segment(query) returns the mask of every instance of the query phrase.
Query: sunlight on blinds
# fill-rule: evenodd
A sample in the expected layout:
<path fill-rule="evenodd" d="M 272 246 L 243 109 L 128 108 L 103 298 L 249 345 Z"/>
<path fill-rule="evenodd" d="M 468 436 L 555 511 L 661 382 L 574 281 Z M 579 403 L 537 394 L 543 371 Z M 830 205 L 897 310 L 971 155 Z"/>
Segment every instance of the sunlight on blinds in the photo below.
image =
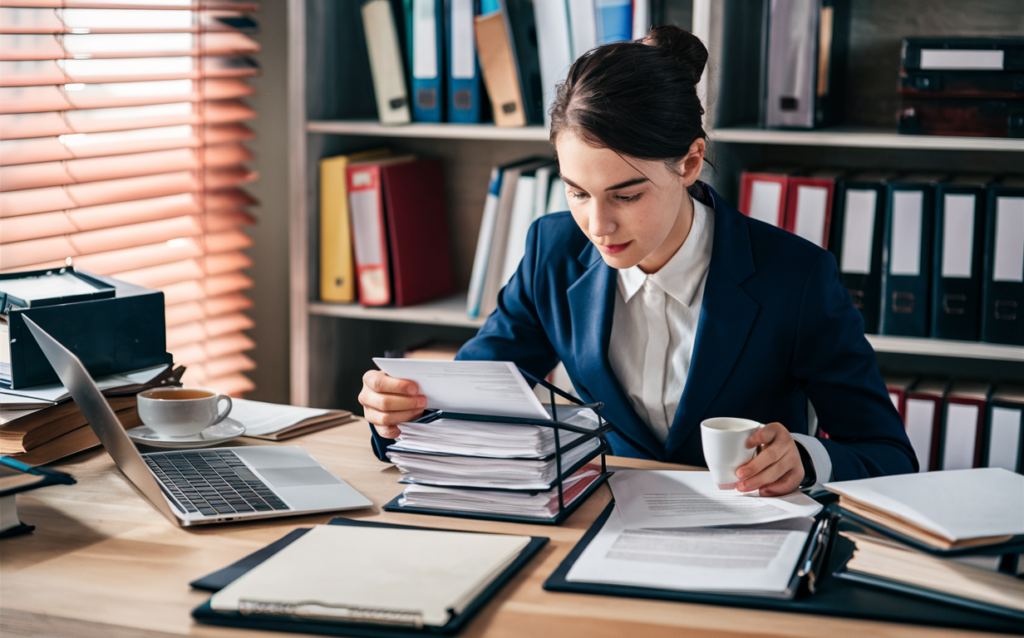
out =
<path fill-rule="evenodd" d="M 245 353 L 256 345 L 243 333 L 254 325 L 245 312 L 253 305 L 243 292 L 253 284 L 243 271 L 252 265 L 244 251 L 253 243 L 242 227 L 256 222 L 247 209 L 256 203 L 241 187 L 257 178 L 246 165 L 254 157 L 244 144 L 255 136 L 244 122 L 257 115 L 243 100 L 255 92 L 246 80 L 259 72 L 250 55 L 260 50 L 253 38 L 255 3 L 185 0 L 0 0 L 0 272 L 24 271 L 73 264 L 79 268 L 165 291 L 168 347 L 176 362 L 188 366 L 184 381 L 237 395 L 254 388 L 244 373 L 256 365 Z"/>

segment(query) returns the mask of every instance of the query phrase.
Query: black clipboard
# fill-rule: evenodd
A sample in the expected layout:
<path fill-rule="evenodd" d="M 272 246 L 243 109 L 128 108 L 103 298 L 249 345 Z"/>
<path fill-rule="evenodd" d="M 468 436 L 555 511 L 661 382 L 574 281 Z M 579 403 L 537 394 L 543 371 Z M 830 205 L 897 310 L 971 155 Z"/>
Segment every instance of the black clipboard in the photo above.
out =
<path fill-rule="evenodd" d="M 441 627 L 412 628 L 389 625 L 305 619 L 282 615 L 264 614 L 245 614 L 212 610 L 209 600 L 192 611 L 193 618 L 202 623 L 249 629 L 337 636 L 353 636 L 369 638 L 405 638 L 428 635 L 454 635 L 460 631 L 490 599 L 522 569 L 548 542 L 550 538 L 534 536 L 516 559 L 460 614 Z M 266 560 L 310 530 L 299 528 L 277 541 L 223 569 L 193 581 L 193 587 L 210 591 L 218 591 Z M 329 521 L 329 525 L 446 531 L 450 530 L 356 520 L 338 517 Z"/>
<path fill-rule="evenodd" d="M 565 592 L 752 608 L 793 613 L 801 613 L 918 624 L 1017 634 L 1021 632 L 1021 622 L 973 609 L 959 608 L 899 591 L 890 591 L 860 585 L 833 575 L 844 566 L 853 553 L 853 543 L 836 533 L 831 534 L 825 547 L 824 564 L 819 573 L 813 596 L 803 587 L 794 599 L 782 599 L 703 592 L 687 592 L 630 586 L 569 582 L 566 577 L 570 569 L 604 524 L 613 509 L 614 501 L 598 518 L 583 537 L 543 585 L 546 591 Z M 839 523 L 832 529 L 838 531 L 843 525 Z M 831 516 L 827 510 L 818 516 Z"/>

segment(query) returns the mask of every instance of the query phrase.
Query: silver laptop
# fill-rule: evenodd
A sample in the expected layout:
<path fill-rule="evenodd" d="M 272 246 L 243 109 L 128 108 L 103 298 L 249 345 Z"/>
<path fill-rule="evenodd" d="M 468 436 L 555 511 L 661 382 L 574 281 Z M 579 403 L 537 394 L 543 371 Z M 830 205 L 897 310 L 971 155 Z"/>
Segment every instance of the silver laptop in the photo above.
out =
<path fill-rule="evenodd" d="M 342 510 L 371 506 L 370 501 L 298 447 L 259 446 L 207 449 L 140 454 L 80 360 L 30 319 L 22 317 L 48 360 L 117 466 L 152 505 L 174 523 L 181 526 Z"/>

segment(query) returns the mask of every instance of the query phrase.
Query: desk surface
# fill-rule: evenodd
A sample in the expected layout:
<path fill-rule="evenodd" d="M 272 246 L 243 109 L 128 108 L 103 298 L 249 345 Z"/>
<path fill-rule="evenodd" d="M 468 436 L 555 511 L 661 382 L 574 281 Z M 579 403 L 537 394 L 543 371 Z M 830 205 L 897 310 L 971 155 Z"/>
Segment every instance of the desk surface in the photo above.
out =
<path fill-rule="evenodd" d="M 54 466 L 75 475 L 78 485 L 49 487 L 18 496 L 19 516 L 37 528 L 33 534 L 0 541 L 0 631 L 5 638 L 63 636 L 115 638 L 130 637 L 285 635 L 268 632 L 255 633 L 195 624 L 189 613 L 210 594 L 189 589 L 188 582 L 235 561 L 299 527 L 328 522 L 332 514 L 202 526 L 185 530 L 172 525 L 136 493 L 103 450 L 93 449 Z M 444 528 L 550 536 L 551 542 L 470 624 L 462 636 L 665 636 L 678 636 L 683 628 L 688 636 L 916 636 L 961 635 L 965 632 L 896 624 L 713 606 L 545 592 L 540 587 L 609 501 L 608 487 L 602 487 L 559 528 L 382 512 L 379 507 L 401 492 L 398 469 L 378 461 L 370 452 L 368 427 L 362 420 L 283 443 L 300 446 L 374 502 L 374 507 L 342 514 L 354 518 Z M 627 459 L 612 459 L 613 464 L 648 468 L 677 466 Z M 245 439 L 250 446 L 266 443 Z"/>

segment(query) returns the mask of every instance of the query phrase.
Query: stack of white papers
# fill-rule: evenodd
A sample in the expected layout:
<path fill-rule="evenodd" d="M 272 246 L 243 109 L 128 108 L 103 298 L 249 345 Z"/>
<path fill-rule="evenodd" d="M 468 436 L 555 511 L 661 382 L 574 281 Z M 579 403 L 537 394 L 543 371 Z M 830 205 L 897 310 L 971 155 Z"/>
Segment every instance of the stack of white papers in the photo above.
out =
<path fill-rule="evenodd" d="M 486 488 L 535 489 L 547 489 L 557 477 L 556 458 L 545 460 L 489 458 L 406 453 L 389 450 L 387 456 L 403 474 L 402 482 L 429 485 Z M 600 440 L 591 439 L 562 454 L 562 468 L 564 472 L 600 447 Z"/>
<path fill-rule="evenodd" d="M 794 573 L 821 505 L 799 492 L 775 499 L 719 490 L 707 472 L 620 470 L 609 480 L 617 503 L 606 523 L 577 560 L 567 576 L 568 581 L 638 586 L 684 591 L 706 591 L 770 597 L 791 597 L 794 593 Z"/>
<path fill-rule="evenodd" d="M 400 506 L 457 510 L 496 514 L 514 514 L 520 516 L 540 518 L 553 518 L 559 511 L 557 488 L 535 492 L 515 492 L 503 490 L 471 490 L 423 485 L 410 485 L 404 492 L 400 502 Z M 587 465 L 563 481 L 563 504 L 569 507 L 600 475 L 599 466 Z"/>
<path fill-rule="evenodd" d="M 559 461 L 563 473 L 593 456 L 602 445 L 600 438 L 585 438 L 584 434 L 561 430 L 557 431 L 560 459 L 556 458 L 555 429 L 546 426 L 511 422 L 470 421 L 443 417 L 446 412 L 551 421 L 552 407 L 542 405 L 517 367 L 509 362 L 475 361 L 441 361 L 398 359 L 374 359 L 380 368 L 390 376 L 416 382 L 430 409 L 441 410 L 440 417 L 426 423 L 401 423 L 399 437 L 388 449 L 387 456 L 402 471 L 402 482 L 410 484 L 399 501 L 400 506 L 551 518 L 558 514 L 557 489 L 551 486 L 558 478 Z M 599 416 L 588 407 L 559 405 L 554 409 L 558 421 L 589 430 L 599 429 Z M 600 471 L 573 476 L 574 499 L 599 477 Z M 517 493 L 510 490 L 533 490 L 535 494 Z M 568 476 L 562 490 L 569 492 Z"/>
<path fill-rule="evenodd" d="M 443 626 L 455 615 L 462 613 L 469 604 L 514 561 L 531 540 L 525 536 L 404 529 L 375 528 L 326 525 L 316 527 L 214 595 L 210 602 L 213 610 L 286 613 L 297 617 L 416 626 Z"/>

